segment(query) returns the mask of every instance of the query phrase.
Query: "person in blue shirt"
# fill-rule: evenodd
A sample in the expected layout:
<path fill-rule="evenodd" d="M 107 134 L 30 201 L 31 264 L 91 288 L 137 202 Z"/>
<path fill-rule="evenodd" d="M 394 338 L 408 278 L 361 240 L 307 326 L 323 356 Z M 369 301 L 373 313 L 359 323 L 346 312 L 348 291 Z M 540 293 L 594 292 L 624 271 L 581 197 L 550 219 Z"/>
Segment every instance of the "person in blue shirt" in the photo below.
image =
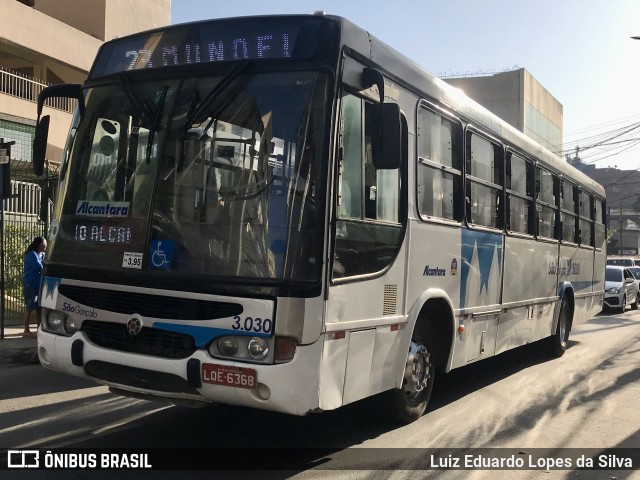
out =
<path fill-rule="evenodd" d="M 27 249 L 24 255 L 24 264 L 23 287 L 25 305 L 24 328 L 23 337 L 30 338 L 35 337 L 36 333 L 30 331 L 31 317 L 33 312 L 36 312 L 36 323 L 39 328 L 40 320 L 38 302 L 38 297 L 45 253 L 47 242 L 42 236 L 36 236 Z"/>

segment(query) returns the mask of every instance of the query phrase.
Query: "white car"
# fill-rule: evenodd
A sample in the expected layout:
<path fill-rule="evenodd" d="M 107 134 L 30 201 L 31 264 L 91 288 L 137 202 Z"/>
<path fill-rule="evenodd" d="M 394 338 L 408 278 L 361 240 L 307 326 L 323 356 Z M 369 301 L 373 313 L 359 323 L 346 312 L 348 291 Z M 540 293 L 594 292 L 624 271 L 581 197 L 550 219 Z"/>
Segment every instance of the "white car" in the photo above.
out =
<path fill-rule="evenodd" d="M 626 305 L 630 305 L 633 310 L 638 309 L 639 295 L 639 288 L 638 283 L 629 268 L 607 265 L 605 275 L 605 288 L 604 303 L 605 307 L 612 309 L 619 309 L 620 312 L 624 312 Z"/>
<path fill-rule="evenodd" d="M 606 261 L 606 265 L 615 265 L 619 266 L 632 267 L 640 264 L 633 258 L 629 257 L 608 257 Z"/>
<path fill-rule="evenodd" d="M 638 295 L 640 299 L 640 266 L 635 266 L 633 267 L 627 267 L 627 269 L 631 272 L 635 279 L 636 284 L 638 285 L 639 291 Z"/>

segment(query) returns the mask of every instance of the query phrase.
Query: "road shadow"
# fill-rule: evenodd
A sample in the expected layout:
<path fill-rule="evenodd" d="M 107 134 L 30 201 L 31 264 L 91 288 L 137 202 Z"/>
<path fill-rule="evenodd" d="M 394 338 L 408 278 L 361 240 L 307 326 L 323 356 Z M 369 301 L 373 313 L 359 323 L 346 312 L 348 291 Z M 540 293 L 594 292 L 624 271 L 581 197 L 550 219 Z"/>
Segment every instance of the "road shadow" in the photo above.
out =
<path fill-rule="evenodd" d="M 454 370 L 448 373 L 437 372 L 432 398 L 427 412 L 436 410 L 463 398 L 469 394 L 498 382 L 528 368 L 553 360 L 547 352 L 542 342 L 535 342 L 505 352 L 493 357 L 487 358 Z M 568 351 L 580 342 L 570 339 L 568 343 Z"/>
<path fill-rule="evenodd" d="M 128 448 L 151 446 L 159 448 L 266 448 L 310 449 L 323 456 L 329 451 L 336 451 L 357 445 L 402 427 L 390 418 L 383 405 L 383 396 L 379 395 L 334 410 L 301 417 L 234 406 L 217 405 L 196 409 L 177 407 L 160 411 L 127 425 L 126 436 L 117 429 L 83 441 L 78 447 L 108 448 L 116 445 Z M 437 375 L 434 391 L 427 414 L 524 369 L 548 361 L 548 356 L 541 345 L 532 344 L 448 373 Z"/>
<path fill-rule="evenodd" d="M 11 365 L 3 366 L 1 378 L 2 378 L 2 388 L 0 388 L 0 400 L 7 400 L 35 396 L 96 387 L 98 385 L 92 381 L 45 369 L 40 364 L 30 365 L 15 364 Z"/>

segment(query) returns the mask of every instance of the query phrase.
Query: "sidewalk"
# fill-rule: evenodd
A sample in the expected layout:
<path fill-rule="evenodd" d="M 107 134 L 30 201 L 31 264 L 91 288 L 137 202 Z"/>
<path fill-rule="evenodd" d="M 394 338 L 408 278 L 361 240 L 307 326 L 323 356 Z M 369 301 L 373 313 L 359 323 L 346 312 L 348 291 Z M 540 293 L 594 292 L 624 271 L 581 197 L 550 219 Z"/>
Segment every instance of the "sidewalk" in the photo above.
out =
<path fill-rule="evenodd" d="M 4 365 L 29 364 L 36 364 L 39 362 L 37 352 L 37 338 L 22 338 L 23 325 L 11 325 L 4 328 L 4 339 L 0 339 L 0 367 Z M 35 325 L 32 325 L 32 331 L 35 331 Z"/>

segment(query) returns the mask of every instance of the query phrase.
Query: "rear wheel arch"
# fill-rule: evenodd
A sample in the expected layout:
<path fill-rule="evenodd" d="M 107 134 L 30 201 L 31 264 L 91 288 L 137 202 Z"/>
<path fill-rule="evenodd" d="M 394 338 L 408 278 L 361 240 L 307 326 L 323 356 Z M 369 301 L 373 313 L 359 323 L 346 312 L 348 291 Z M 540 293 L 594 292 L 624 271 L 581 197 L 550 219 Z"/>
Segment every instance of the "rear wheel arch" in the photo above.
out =
<path fill-rule="evenodd" d="M 442 369 L 446 368 L 452 351 L 454 330 L 454 315 L 450 304 L 445 298 L 439 297 L 429 299 L 424 303 L 417 316 L 416 323 L 416 327 L 419 325 L 428 331 L 431 337 L 435 365 Z"/>

